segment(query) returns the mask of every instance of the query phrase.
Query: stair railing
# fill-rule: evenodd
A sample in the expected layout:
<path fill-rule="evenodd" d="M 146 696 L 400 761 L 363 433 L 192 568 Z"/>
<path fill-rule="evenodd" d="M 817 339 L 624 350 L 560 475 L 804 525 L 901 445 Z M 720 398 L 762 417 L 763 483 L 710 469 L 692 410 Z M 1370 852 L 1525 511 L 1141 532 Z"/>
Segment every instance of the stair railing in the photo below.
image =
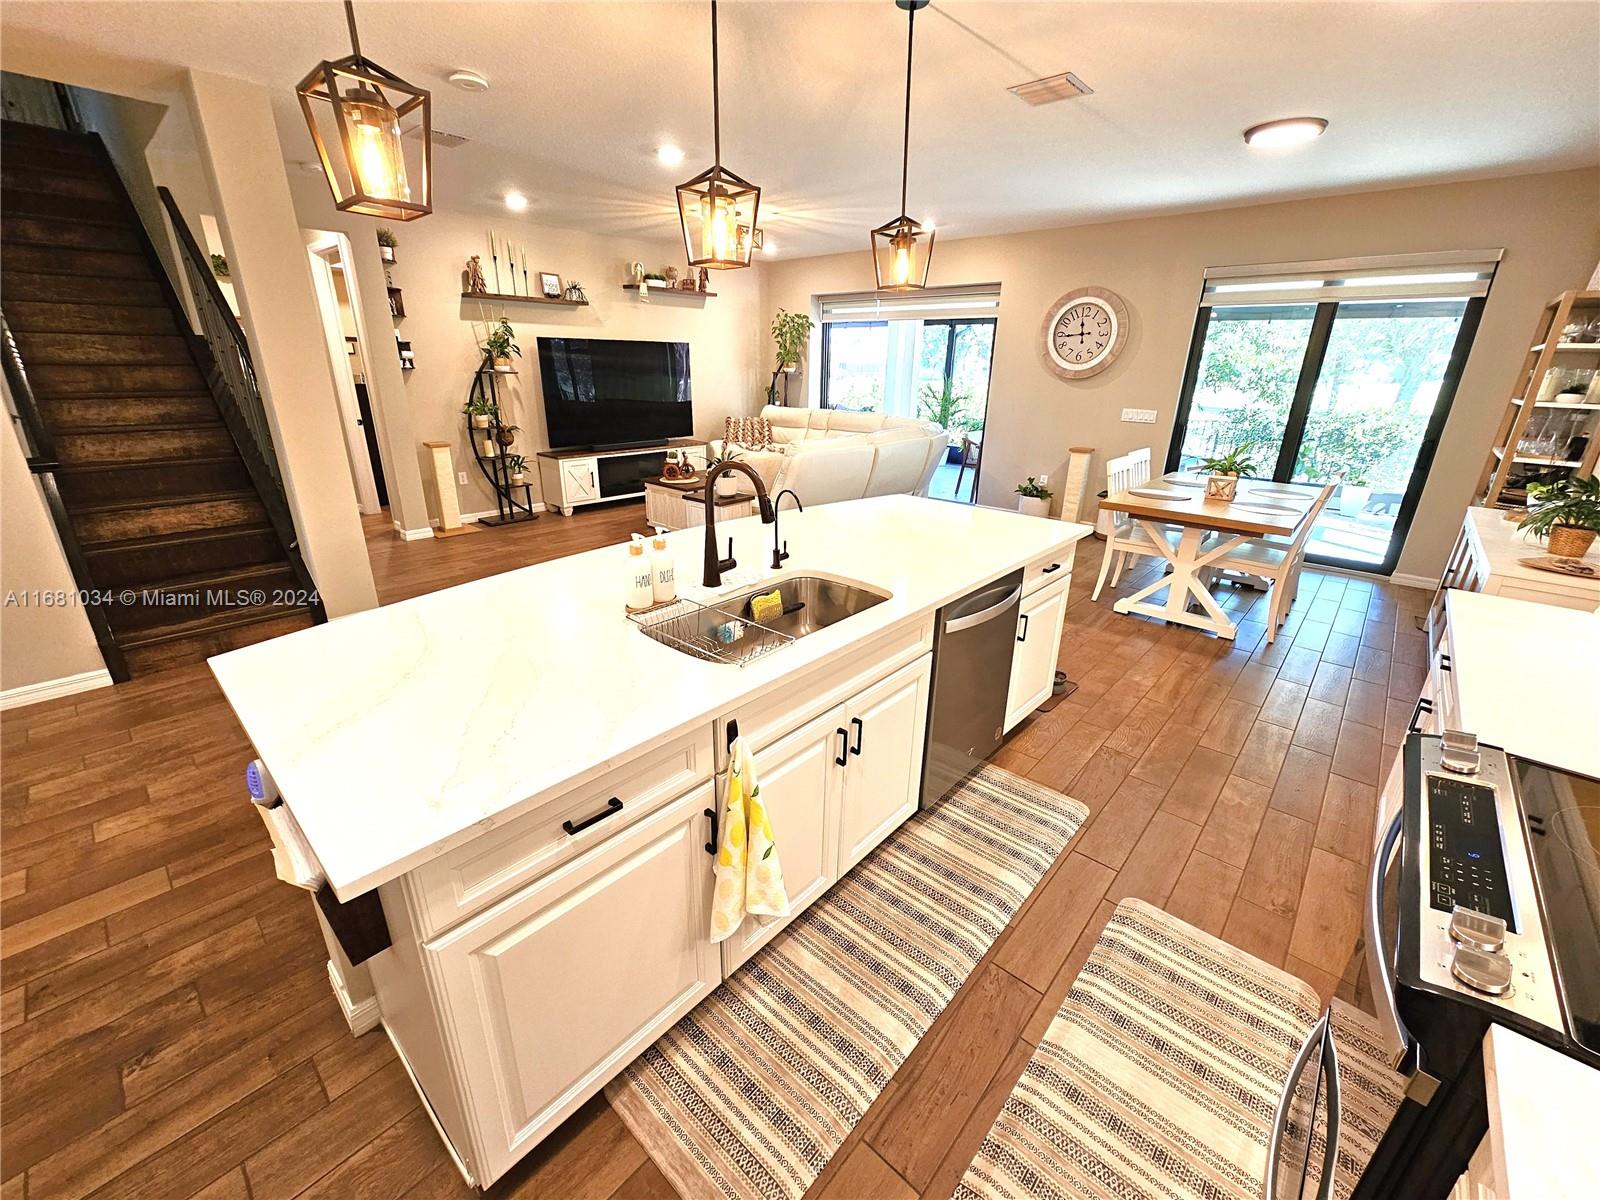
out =
<path fill-rule="evenodd" d="M 125 657 L 110 624 L 110 597 L 94 584 L 93 576 L 80 547 L 55 476 L 59 464 L 53 438 L 38 409 L 36 398 L 8 323 L 0 309 L 0 360 L 29 470 L 36 479 L 74 579 L 79 585 L 79 597 L 107 668 L 115 683 L 126 682 L 130 677 Z"/>
<path fill-rule="evenodd" d="M 245 334 L 215 279 L 209 255 L 202 251 L 168 188 L 156 188 L 169 219 L 178 250 L 179 264 L 197 325 L 191 345 L 222 416 L 239 449 L 299 584 L 310 595 L 316 596 L 315 585 L 301 553 L 266 410 Z M 311 605 L 317 620 L 327 619 L 320 598 Z M 174 294 L 175 311 L 184 311 Z M 164 270 L 157 273 L 165 281 Z"/>

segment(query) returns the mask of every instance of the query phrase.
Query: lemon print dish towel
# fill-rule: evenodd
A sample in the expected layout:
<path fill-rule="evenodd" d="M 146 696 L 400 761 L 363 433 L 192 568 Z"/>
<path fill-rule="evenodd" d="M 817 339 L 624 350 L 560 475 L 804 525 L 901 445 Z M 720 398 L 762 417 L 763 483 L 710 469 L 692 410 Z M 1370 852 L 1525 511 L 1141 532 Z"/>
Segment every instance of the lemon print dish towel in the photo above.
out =
<path fill-rule="evenodd" d="M 726 939 L 738 929 L 746 915 L 788 916 L 789 904 L 773 832 L 761 793 L 754 762 L 745 738 L 737 738 L 730 749 L 730 763 L 714 870 L 715 880 L 710 933 L 713 944 Z"/>

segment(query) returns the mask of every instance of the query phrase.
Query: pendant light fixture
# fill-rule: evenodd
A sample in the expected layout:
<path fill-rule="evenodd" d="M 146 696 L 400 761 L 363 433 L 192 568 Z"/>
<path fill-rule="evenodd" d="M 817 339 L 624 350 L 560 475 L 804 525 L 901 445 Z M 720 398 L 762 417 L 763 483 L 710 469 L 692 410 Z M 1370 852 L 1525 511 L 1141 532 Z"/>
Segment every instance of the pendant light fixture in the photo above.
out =
<path fill-rule="evenodd" d="M 337 209 L 390 220 L 409 221 L 430 213 L 432 158 L 430 92 L 411 85 L 362 55 L 352 2 L 344 0 L 353 54 L 341 59 L 319 63 L 297 87 L 297 94 Z M 402 135 L 414 135 L 416 146 L 409 164 Z"/>
<path fill-rule="evenodd" d="M 690 266 L 723 269 L 748 267 L 756 239 L 760 189 L 722 166 L 720 152 L 720 112 L 717 1 L 711 0 L 711 33 L 714 141 L 714 164 L 707 170 L 677 187 L 676 194 L 687 258 Z"/>
<path fill-rule="evenodd" d="M 935 231 L 910 218 L 906 213 L 906 200 L 915 12 L 927 6 L 929 0 L 895 0 L 897 7 L 908 12 L 908 36 L 905 113 L 902 161 L 901 213 L 898 217 L 871 231 L 870 241 L 878 290 L 909 291 L 926 287 Z"/>

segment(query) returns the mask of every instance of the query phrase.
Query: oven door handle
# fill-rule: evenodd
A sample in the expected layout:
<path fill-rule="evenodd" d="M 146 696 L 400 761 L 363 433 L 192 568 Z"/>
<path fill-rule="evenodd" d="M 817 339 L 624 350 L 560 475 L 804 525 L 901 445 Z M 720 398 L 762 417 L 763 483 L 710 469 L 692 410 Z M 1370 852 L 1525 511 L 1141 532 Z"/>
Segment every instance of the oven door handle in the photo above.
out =
<path fill-rule="evenodd" d="M 1269 1139 L 1263 1200 L 1278 1200 L 1280 1187 L 1279 1170 L 1283 1151 L 1283 1141 L 1292 1114 L 1294 1098 L 1300 1081 L 1314 1054 L 1320 1057 L 1320 1081 L 1324 1084 L 1327 1097 L 1325 1147 L 1321 1162 L 1322 1173 L 1315 1192 L 1315 1200 L 1331 1200 L 1336 1173 L 1341 1109 L 1337 1053 L 1331 1028 L 1331 1009 L 1325 1009 L 1295 1057 L 1278 1100 Z M 1306 1196 L 1303 1176 L 1294 1189 L 1295 1196 Z M 1309 1169 L 1309 1153 L 1302 1163 L 1302 1172 Z M 1308 1144 L 1313 1130 L 1305 1130 Z"/>
<path fill-rule="evenodd" d="M 1385 876 L 1403 832 L 1404 808 L 1403 802 L 1395 813 L 1373 858 L 1369 880 L 1364 924 L 1368 974 L 1373 983 L 1375 1004 L 1382 1037 L 1391 1064 L 1408 1078 L 1407 1095 L 1424 1104 L 1430 1098 L 1437 1082 L 1422 1071 L 1422 1049 L 1406 1026 L 1399 1012 L 1395 992 L 1395 949 L 1387 943 L 1383 921 L 1383 897 Z"/>

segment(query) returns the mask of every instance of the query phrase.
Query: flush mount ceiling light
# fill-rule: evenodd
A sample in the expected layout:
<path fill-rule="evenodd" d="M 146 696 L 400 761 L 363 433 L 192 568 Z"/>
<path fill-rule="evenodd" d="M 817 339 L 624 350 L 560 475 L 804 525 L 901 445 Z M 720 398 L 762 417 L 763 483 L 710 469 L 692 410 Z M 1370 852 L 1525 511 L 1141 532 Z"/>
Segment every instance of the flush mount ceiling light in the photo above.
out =
<path fill-rule="evenodd" d="M 408 221 L 431 213 L 432 153 L 430 93 L 408 83 L 362 55 L 351 2 L 346 0 L 345 7 L 353 54 L 337 60 L 320 62 L 296 89 L 324 173 L 339 210 L 391 220 Z M 408 165 L 401 127 L 403 121 L 411 129 L 420 125 L 420 135 L 412 138 L 413 162 Z M 331 120 L 336 136 L 324 136 L 324 126 Z M 330 155 L 329 144 L 337 145 L 337 152 Z"/>
<path fill-rule="evenodd" d="M 920 289 L 926 286 L 934 239 L 934 231 L 906 215 L 906 204 L 915 12 L 927 5 L 928 0 L 895 0 L 896 6 L 908 12 L 908 30 L 905 111 L 902 158 L 901 212 L 898 217 L 871 231 L 869 242 L 872 252 L 878 290 L 906 291 Z"/>
<path fill-rule="evenodd" d="M 1308 116 L 1276 120 L 1252 126 L 1244 131 L 1243 138 L 1247 145 L 1260 148 L 1275 148 L 1301 144 L 1313 140 L 1322 134 L 1329 125 L 1326 119 Z"/>
<path fill-rule="evenodd" d="M 755 241 L 749 232 L 757 226 L 760 189 L 722 166 L 720 152 L 720 117 L 717 0 L 711 0 L 711 33 L 714 142 L 714 165 L 675 189 L 680 219 L 689 266 L 728 269 L 748 267 Z"/>
<path fill-rule="evenodd" d="M 529 202 L 526 196 L 516 191 L 506 192 L 505 199 L 506 207 L 513 212 L 522 212 L 527 209 Z"/>
<path fill-rule="evenodd" d="M 656 157 L 663 166 L 670 167 L 675 167 L 681 164 L 685 157 L 685 152 L 675 144 L 667 143 L 658 147 L 656 151 Z"/>
<path fill-rule="evenodd" d="M 451 84 L 464 91 L 479 93 L 487 91 L 490 85 L 488 79 L 476 71 L 461 69 L 450 74 L 447 78 Z"/>

